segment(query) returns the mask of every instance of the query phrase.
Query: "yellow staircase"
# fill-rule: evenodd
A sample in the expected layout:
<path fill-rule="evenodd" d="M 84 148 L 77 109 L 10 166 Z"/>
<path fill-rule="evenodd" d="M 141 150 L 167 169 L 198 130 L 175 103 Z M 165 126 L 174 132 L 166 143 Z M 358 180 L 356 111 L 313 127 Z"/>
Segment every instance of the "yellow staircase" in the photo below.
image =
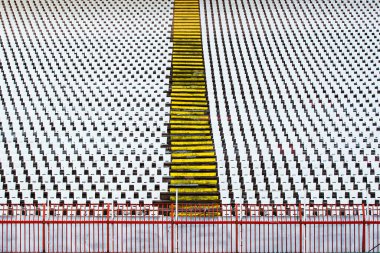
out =
<path fill-rule="evenodd" d="M 170 171 L 168 200 L 174 202 L 176 198 L 176 191 L 178 188 L 178 202 L 185 204 L 182 208 L 192 209 L 191 203 L 202 203 L 214 208 L 219 206 L 220 199 L 219 197 L 215 150 L 213 144 L 206 87 L 200 23 L 199 4 L 198 0 L 174 0 L 174 15 L 172 39 L 173 43 L 171 86 L 170 94 L 171 100 L 171 107 L 169 129 L 169 143 L 168 148 L 171 153 Z"/>

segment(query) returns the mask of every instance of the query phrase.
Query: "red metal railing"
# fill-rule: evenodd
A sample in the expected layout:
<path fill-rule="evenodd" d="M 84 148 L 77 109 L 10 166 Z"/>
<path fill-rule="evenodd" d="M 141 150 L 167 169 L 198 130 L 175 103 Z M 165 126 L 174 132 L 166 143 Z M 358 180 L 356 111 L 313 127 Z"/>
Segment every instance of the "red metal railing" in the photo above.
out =
<path fill-rule="evenodd" d="M 173 204 L 138 205 L 52 205 L 0 205 L 0 252 L 7 252 L 274 252 L 376 252 L 380 250 L 377 246 L 380 242 L 380 207 L 376 205 L 223 205 L 181 205 L 177 207 Z"/>

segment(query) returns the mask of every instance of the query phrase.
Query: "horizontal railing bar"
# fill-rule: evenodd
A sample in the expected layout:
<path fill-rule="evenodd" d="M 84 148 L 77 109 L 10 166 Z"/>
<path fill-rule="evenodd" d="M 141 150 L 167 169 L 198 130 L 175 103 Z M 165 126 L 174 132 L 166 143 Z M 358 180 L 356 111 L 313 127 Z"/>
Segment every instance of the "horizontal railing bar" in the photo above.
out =
<path fill-rule="evenodd" d="M 117 220 L 119 221 L 111 220 L 107 221 L 79 220 L 56 220 L 52 221 L 44 220 L 46 221 L 28 220 L 0 220 L 0 226 L 3 224 L 22 224 L 55 225 L 85 224 L 102 225 L 111 224 L 115 225 L 122 224 L 138 224 L 153 225 L 157 224 L 168 225 L 186 225 L 184 224 L 193 225 L 206 225 L 204 224 L 213 225 L 228 225 L 232 224 L 243 225 L 297 225 L 301 224 L 306 225 L 358 225 L 363 224 L 363 222 L 367 225 L 380 225 L 380 221 L 365 221 L 361 220 L 355 221 L 238 221 L 234 220 L 226 221 L 215 221 L 197 220 L 199 221 L 191 220 L 168 220 L 160 221 L 138 220 Z"/>

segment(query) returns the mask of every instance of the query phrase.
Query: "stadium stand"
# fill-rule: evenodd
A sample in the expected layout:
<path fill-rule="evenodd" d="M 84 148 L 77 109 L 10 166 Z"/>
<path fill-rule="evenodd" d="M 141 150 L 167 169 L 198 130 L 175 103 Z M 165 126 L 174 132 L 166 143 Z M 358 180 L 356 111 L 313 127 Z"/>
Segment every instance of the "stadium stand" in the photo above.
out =
<path fill-rule="evenodd" d="M 216 151 L 222 203 L 278 204 L 315 203 L 347 204 L 352 203 L 379 203 L 380 152 L 379 97 L 380 70 L 379 59 L 379 2 L 369 1 L 309 1 L 231 0 L 223 1 L 201 0 L 201 15 L 204 51 L 211 120 Z"/>
<path fill-rule="evenodd" d="M 149 203 L 160 200 L 160 192 L 168 192 L 168 185 L 161 178 L 169 176 L 169 169 L 163 165 L 171 160 L 164 147 L 167 142 L 166 134 L 170 108 L 166 105 L 171 101 L 168 96 L 171 53 L 170 28 L 172 13 L 172 1 L 149 1 L 48 1 L 35 1 L 0 1 L 0 57 L 1 61 L 0 86 L 0 182 L 0 203 L 88 203 L 126 203 Z"/>
<path fill-rule="evenodd" d="M 127 0 L 106 1 L 46 0 L 24 1 L 0 1 L 0 116 L 0 203 L 116 203 L 149 204 L 155 201 L 174 200 L 173 189 L 191 188 L 194 193 L 200 182 L 190 180 L 206 180 L 210 192 L 192 200 L 238 204 L 242 203 L 257 204 L 380 203 L 379 87 L 380 79 L 379 30 L 380 2 L 365 0 L 334 1 L 204 0 L 196 1 L 182 1 L 186 14 L 193 8 L 195 20 L 182 19 L 193 23 L 193 31 L 186 34 L 172 21 L 184 14 L 175 15 L 174 1 L 164 0 L 141 1 Z M 189 117 L 184 125 L 173 111 L 174 106 L 186 106 L 180 98 L 190 86 L 175 84 L 178 72 L 181 76 L 196 75 L 200 82 L 191 84 L 194 93 L 201 94 L 199 102 L 192 98 L 192 106 L 200 102 L 205 108 L 198 123 L 213 132 L 201 136 L 208 148 L 205 153 L 171 149 L 176 145 L 173 130 L 190 125 Z M 201 71 L 185 70 L 174 72 L 178 36 L 190 37 L 195 48 L 186 51 L 194 60 L 203 47 Z M 173 169 L 173 161 L 182 163 L 185 159 L 200 159 L 195 167 Z"/>
<path fill-rule="evenodd" d="M 1 0 L 0 9 L 0 252 L 317 252 L 379 252 L 380 246 L 380 47 L 380 1 L 367 0 L 28 0 Z"/>

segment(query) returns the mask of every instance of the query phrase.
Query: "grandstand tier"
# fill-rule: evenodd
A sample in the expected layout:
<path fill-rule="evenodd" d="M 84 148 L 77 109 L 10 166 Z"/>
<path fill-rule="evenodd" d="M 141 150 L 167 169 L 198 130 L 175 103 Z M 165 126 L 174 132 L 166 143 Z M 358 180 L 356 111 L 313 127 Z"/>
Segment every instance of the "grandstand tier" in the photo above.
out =
<path fill-rule="evenodd" d="M 135 204 L 174 201 L 177 188 L 181 202 L 212 202 L 226 204 L 380 204 L 380 101 L 380 47 L 379 1 L 363 0 L 336 1 L 268 0 L 154 0 L 148 1 L 126 0 L 107 1 L 73 0 L 9 0 L 0 2 L 0 204 L 65 203 L 130 203 Z"/>
<path fill-rule="evenodd" d="M 160 200 L 160 192 L 168 192 L 168 185 L 162 178 L 169 176 L 169 171 L 163 164 L 170 161 L 170 156 L 162 146 L 168 143 L 165 135 L 169 121 L 168 95 L 171 54 L 170 28 L 172 15 L 172 2 L 164 0 L 144 1 L 83 1 L 67 0 L 51 1 L 47 0 L 27 1 L 0 1 L 0 57 L 1 61 L 0 76 L 0 203 L 92 203 L 150 203 Z"/>
<path fill-rule="evenodd" d="M 315 1 L 229 0 L 223 1 L 201 0 L 202 36 L 210 114 L 217 161 L 221 203 L 279 204 L 292 204 L 300 202 L 304 204 L 322 204 L 379 203 L 380 153 L 379 135 L 380 131 L 379 103 L 380 73 L 379 23 L 380 3 L 375 1 L 335 1 L 327 0 Z"/>

